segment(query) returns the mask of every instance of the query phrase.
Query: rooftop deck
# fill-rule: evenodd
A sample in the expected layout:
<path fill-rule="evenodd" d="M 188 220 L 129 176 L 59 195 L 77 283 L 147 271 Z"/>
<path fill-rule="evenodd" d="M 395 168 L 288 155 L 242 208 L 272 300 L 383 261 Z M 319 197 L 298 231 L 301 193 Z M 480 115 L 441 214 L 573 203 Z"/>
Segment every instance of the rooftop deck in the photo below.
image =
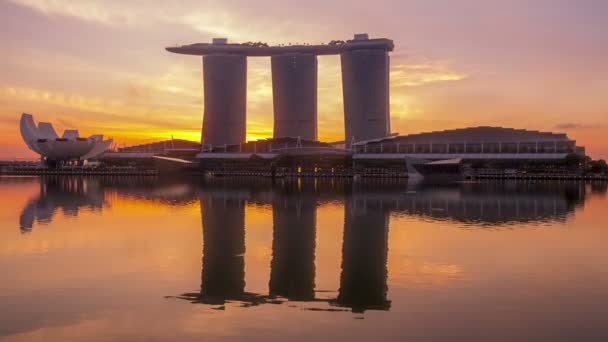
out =
<path fill-rule="evenodd" d="M 167 51 L 180 54 L 195 55 L 226 54 L 236 54 L 250 56 L 269 56 L 293 53 L 301 53 L 319 55 L 335 55 L 346 51 L 366 49 L 381 49 L 391 51 L 395 48 L 392 40 L 384 38 L 378 39 L 355 40 L 341 41 L 333 41 L 327 44 L 317 45 L 284 45 L 270 46 L 264 43 L 245 43 L 241 44 L 215 43 L 199 43 L 165 48 Z"/>

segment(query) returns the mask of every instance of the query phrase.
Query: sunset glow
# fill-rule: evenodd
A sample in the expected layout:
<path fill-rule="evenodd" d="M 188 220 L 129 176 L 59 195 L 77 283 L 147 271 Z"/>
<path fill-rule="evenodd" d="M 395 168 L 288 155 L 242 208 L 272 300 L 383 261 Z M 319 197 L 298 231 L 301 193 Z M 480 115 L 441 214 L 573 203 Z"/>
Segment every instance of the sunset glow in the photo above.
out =
<path fill-rule="evenodd" d="M 595 158 L 608 158 L 608 139 L 604 133 L 608 108 L 606 101 L 606 63 L 608 55 L 608 34 L 603 23 L 608 12 L 608 3 L 590 0 L 576 1 L 503 1 L 465 0 L 457 6 L 446 6 L 449 1 L 382 1 L 371 7 L 365 1 L 308 1 L 304 4 L 278 0 L 242 1 L 196 1 L 162 2 L 81 0 L 77 2 L 57 0 L 11 0 L 0 3 L 0 36 L 2 40 L 3 62 L 0 67 L 0 159 L 37 157 L 22 142 L 17 129 L 20 113 L 33 113 L 38 120 L 56 122 L 57 130 L 78 127 L 84 135 L 100 132 L 113 139 L 119 146 L 178 138 L 200 141 L 203 107 L 201 58 L 170 54 L 163 49 L 167 46 L 209 41 L 214 37 L 226 37 L 233 42 L 262 41 L 271 44 L 304 43 L 326 43 L 334 39 L 346 39 L 359 32 L 367 32 L 373 37 L 386 37 L 394 40 L 396 48 L 391 55 L 391 127 L 393 132 L 406 133 L 485 125 L 567 132 Z M 319 57 L 318 92 L 319 139 L 325 141 L 342 140 L 344 135 L 343 108 L 339 56 Z M 272 86 L 269 58 L 250 58 L 248 63 L 247 140 L 271 137 L 273 128 Z"/>

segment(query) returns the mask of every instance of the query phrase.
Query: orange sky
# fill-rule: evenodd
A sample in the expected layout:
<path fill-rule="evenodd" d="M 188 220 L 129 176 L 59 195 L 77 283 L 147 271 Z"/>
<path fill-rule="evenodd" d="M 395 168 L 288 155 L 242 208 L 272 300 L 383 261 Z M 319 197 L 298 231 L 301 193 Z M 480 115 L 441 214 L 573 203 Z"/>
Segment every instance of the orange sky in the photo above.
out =
<path fill-rule="evenodd" d="M 315 0 L 305 2 L 270 0 L 245 1 L 225 0 L 161 2 L 81 0 L 77 2 L 57 0 L 11 0 L 0 3 L 0 35 L 3 61 L 0 65 L 0 159 L 34 157 L 18 135 L 18 120 L 21 112 L 33 113 L 37 120 L 54 122 L 58 129 L 77 128 L 84 134 L 102 133 L 115 139 L 119 145 L 162 140 L 172 137 L 199 140 L 202 120 L 202 68 L 200 58 L 170 54 L 164 51 L 165 46 L 209 41 L 213 37 L 227 37 L 233 41 L 264 41 L 272 44 L 296 42 L 322 43 L 335 39 L 347 39 L 357 32 L 367 32 L 373 37 L 387 37 L 395 40 L 396 48 L 391 59 L 391 125 L 394 132 L 406 133 L 481 125 L 492 125 L 566 132 L 596 158 L 608 158 L 608 139 L 606 135 L 608 37 L 603 21 L 608 14 L 608 3 L 596 0 L 568 1 L 564 0 L 510 1 L 465 0 L 461 1 L 387 0 L 370 3 L 360 0 L 331 2 Z M 323 141 L 342 140 L 344 132 L 339 57 L 319 57 L 319 136 Z M 248 73 L 248 140 L 272 136 L 272 94 L 269 58 L 250 58 Z"/>

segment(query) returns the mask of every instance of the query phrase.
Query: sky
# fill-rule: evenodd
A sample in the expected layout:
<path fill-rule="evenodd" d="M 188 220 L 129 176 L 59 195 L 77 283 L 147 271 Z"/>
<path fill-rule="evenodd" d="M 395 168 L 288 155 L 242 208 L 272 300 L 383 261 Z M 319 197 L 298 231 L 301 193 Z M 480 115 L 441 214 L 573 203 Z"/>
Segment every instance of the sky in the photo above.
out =
<path fill-rule="evenodd" d="M 262 41 L 270 44 L 317 43 L 350 39 L 354 33 L 366 32 L 372 37 L 385 37 L 395 40 L 395 49 L 391 56 L 391 130 L 403 134 L 475 126 L 499 126 L 565 132 L 595 158 L 608 158 L 608 2 L 603 0 L 375 0 L 206 0 L 161 1 L 143 0 L 0 0 L 0 159 L 34 158 L 19 136 L 18 123 L 21 112 L 33 113 L 36 120 L 53 122 L 58 130 L 78 128 L 82 135 L 101 133 L 114 139 L 119 146 L 178 138 L 200 141 L 203 107 L 201 57 L 172 54 L 163 49 L 168 46 L 210 41 L 214 37 L 225 37 L 233 42 Z M 339 56 L 320 56 L 318 100 L 319 139 L 326 141 L 343 140 L 344 131 L 343 110 Z M 269 57 L 253 57 L 248 60 L 247 138 L 253 140 L 272 136 L 272 91 Z"/>

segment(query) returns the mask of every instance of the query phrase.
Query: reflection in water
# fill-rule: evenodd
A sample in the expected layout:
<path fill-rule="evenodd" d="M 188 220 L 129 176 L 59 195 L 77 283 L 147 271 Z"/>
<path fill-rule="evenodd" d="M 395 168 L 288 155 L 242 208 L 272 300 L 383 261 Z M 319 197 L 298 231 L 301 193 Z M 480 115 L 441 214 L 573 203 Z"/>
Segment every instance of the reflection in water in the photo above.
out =
<path fill-rule="evenodd" d="M 198 182 L 64 177 L 40 178 L 40 194 L 26 204 L 20 218 L 21 231 L 29 231 L 35 221 L 49 222 L 59 207 L 67 215 L 76 215 L 82 207 L 98 210 L 107 205 L 106 198 L 114 194 L 173 205 L 199 201 L 202 215 L 203 251 L 200 291 L 179 296 L 192 302 L 219 305 L 233 301 L 242 303 L 246 306 L 268 303 L 280 303 L 284 301 L 326 302 L 330 305 L 361 312 L 368 310 L 389 310 L 391 303 L 387 295 L 389 219 L 390 214 L 418 216 L 464 223 L 468 226 L 500 226 L 508 224 L 530 222 L 534 223 L 562 221 L 585 203 L 586 185 L 576 182 L 550 183 L 503 182 L 465 183 L 447 186 L 382 182 L 320 181 L 296 181 L 282 180 L 274 184 L 266 180 L 244 181 L 216 180 L 202 183 Z M 317 299 L 315 284 L 315 256 L 317 224 L 317 207 L 328 202 L 344 202 L 344 219 L 341 268 L 339 289 L 334 299 Z M 267 295 L 248 293 L 245 286 L 245 208 L 248 203 L 271 205 L 273 212 L 272 255 Z M 590 188 L 593 193 L 606 193 L 606 184 L 593 184 Z"/>
<path fill-rule="evenodd" d="M 438 184 L 413 184 L 398 186 L 388 183 L 356 183 L 353 187 L 361 199 L 381 201 L 383 206 L 395 214 L 427 217 L 436 220 L 446 220 L 465 223 L 477 226 L 501 225 L 523 223 L 561 222 L 574 212 L 577 207 L 583 205 L 586 195 L 585 183 L 576 182 L 472 182 L 470 183 Z M 600 185 L 594 185 L 595 189 Z"/>
<path fill-rule="evenodd" d="M 27 184 L 8 184 L 14 180 L 0 177 L 4 211 L 0 212 L 0 273 L 0 340 L 69 340 L 154 338 L 193 340 L 197 338 L 266 340 L 270 339 L 395 340 L 446 340 L 493 341 L 497 339 L 535 341 L 608 340 L 604 321 L 608 282 L 605 253 L 606 183 L 532 182 L 495 182 L 448 185 L 412 185 L 377 180 L 372 182 L 260 180 L 171 181 L 130 178 L 28 178 Z M 195 302 L 164 300 L 162 295 L 176 295 L 186 291 L 194 292 L 180 297 Z M 48 230 L 38 229 L 38 223 L 54 219 Z M 34 229 L 30 234 L 21 235 L 17 224 Z M 344 313 L 333 319 L 331 311 L 362 313 L 366 315 Z M 276 336 L 276 322 L 281 322 L 281 336 Z M 79 216 L 64 219 L 63 213 Z M 239 309 L 254 305 L 256 309 Z"/>
<path fill-rule="evenodd" d="M 390 306 L 387 295 L 388 210 L 383 207 L 381 201 L 365 202 L 352 198 L 347 200 L 344 230 L 342 271 L 337 299 L 316 299 L 315 281 L 316 210 L 318 204 L 328 194 L 315 182 L 286 182 L 261 192 L 259 187 L 236 186 L 232 183 L 227 187 L 221 182 L 205 184 L 200 191 L 204 244 L 203 248 L 202 281 L 200 293 L 185 293 L 178 297 L 192 302 L 218 305 L 230 301 L 240 302 L 247 306 L 269 303 L 282 303 L 282 298 L 292 301 L 326 302 L 334 306 L 349 308 L 354 312 L 363 312 L 367 310 L 388 310 Z M 273 234 L 271 267 L 268 296 L 245 292 L 244 269 L 244 211 L 245 201 L 259 203 L 271 203 L 273 210 Z M 341 309 L 313 309 L 329 311 L 344 311 Z"/>
<path fill-rule="evenodd" d="M 221 196 L 221 192 L 213 195 L 205 194 L 201 195 L 201 205 L 203 229 L 203 257 L 202 262 L 203 268 L 201 290 L 199 301 L 212 304 L 222 304 L 227 300 L 242 300 L 245 292 L 245 265 L 244 261 L 245 245 L 245 205 L 244 200 L 233 196 Z"/>
<path fill-rule="evenodd" d="M 294 301 L 326 302 L 333 306 L 349 308 L 354 312 L 363 312 L 367 310 L 389 310 L 391 302 L 387 297 L 388 226 L 390 213 L 427 216 L 437 219 L 446 219 L 479 225 L 497 225 L 518 222 L 539 222 L 563 219 L 585 200 L 585 187 L 579 183 L 466 183 L 455 185 L 426 187 L 422 185 L 409 186 L 403 183 L 369 183 L 301 181 L 285 181 L 275 184 L 259 180 L 255 182 L 216 180 L 203 184 L 199 190 L 204 239 L 201 292 L 179 296 L 197 303 L 223 304 L 227 301 L 238 301 L 247 306 L 265 303 L 282 303 L 281 298 Z M 344 202 L 345 213 L 340 281 L 337 297 L 332 299 L 316 299 L 315 283 L 316 208 L 320 204 L 337 199 Z M 244 254 L 245 250 L 245 227 L 244 208 L 247 202 L 259 204 L 271 204 L 273 209 L 273 233 L 271 269 L 268 296 L 245 292 Z"/>
<path fill-rule="evenodd" d="M 338 298 L 335 302 L 339 305 L 352 308 L 353 312 L 362 312 L 367 309 L 386 310 L 390 309 L 390 303 L 387 299 L 387 262 L 388 240 L 388 211 L 383 205 L 382 201 L 359 199 L 357 194 L 346 201 L 345 208 L 345 221 L 342 254 L 342 271 L 340 279 L 340 286 Z"/>
<path fill-rule="evenodd" d="M 38 196 L 30 200 L 23 209 L 19 219 L 20 228 L 22 232 L 27 232 L 31 231 L 35 221 L 44 224 L 51 222 L 57 210 L 60 208 L 65 216 L 77 216 L 80 208 L 84 208 L 96 210 L 101 210 L 105 202 L 105 195 L 101 190 L 98 182 L 92 181 L 88 181 L 80 177 L 47 177 L 40 180 L 40 192 Z"/>
<path fill-rule="evenodd" d="M 592 182 L 591 185 L 591 192 L 595 194 L 605 195 L 608 191 L 608 182 Z"/>
<path fill-rule="evenodd" d="M 158 202 L 170 205 L 180 205 L 189 203 L 197 199 L 196 182 L 188 183 L 172 181 L 159 181 L 154 178 L 121 178 L 117 177 L 95 178 L 72 176 L 49 176 L 39 178 L 40 190 L 38 195 L 27 203 L 22 210 L 19 220 L 21 232 L 31 232 L 34 222 L 41 224 L 49 224 L 59 208 L 65 216 L 77 216 L 82 208 L 92 211 L 100 211 L 109 205 L 107 198 L 115 194 L 125 197 Z"/>
<path fill-rule="evenodd" d="M 572 214 L 577 206 L 583 203 L 585 196 L 585 188 L 583 183 L 577 182 L 552 183 L 500 182 L 488 182 L 486 183 L 468 183 L 450 187 L 425 187 L 409 191 L 404 198 L 397 203 L 394 210 L 403 212 L 407 214 L 462 222 L 478 225 L 490 225 L 511 224 L 529 222 L 540 222 L 563 221 L 568 215 Z"/>
<path fill-rule="evenodd" d="M 270 297 L 279 296 L 292 300 L 302 301 L 313 300 L 315 296 L 315 263 L 316 205 L 316 197 L 309 191 L 298 191 L 295 187 L 290 187 L 275 194 L 273 201 L 273 234 L 271 272 L 269 286 Z"/>
<path fill-rule="evenodd" d="M 267 297 L 245 291 L 245 201 L 250 198 L 249 193 L 243 189 L 236 188 L 232 186 L 218 189 L 201 190 L 199 196 L 202 220 L 203 244 L 203 251 L 200 292 L 190 293 L 185 293 L 177 297 L 196 303 L 215 305 L 222 305 L 229 301 L 241 302 L 245 306 L 257 305 L 268 301 Z"/>
<path fill-rule="evenodd" d="M 141 200 L 157 202 L 168 205 L 184 205 L 198 201 L 197 188 L 198 181 L 194 178 L 190 179 L 160 179 L 153 177 L 144 177 L 136 178 L 128 177 L 124 178 L 118 177 L 101 178 L 100 184 L 106 191 L 115 193 L 125 197 Z"/>

